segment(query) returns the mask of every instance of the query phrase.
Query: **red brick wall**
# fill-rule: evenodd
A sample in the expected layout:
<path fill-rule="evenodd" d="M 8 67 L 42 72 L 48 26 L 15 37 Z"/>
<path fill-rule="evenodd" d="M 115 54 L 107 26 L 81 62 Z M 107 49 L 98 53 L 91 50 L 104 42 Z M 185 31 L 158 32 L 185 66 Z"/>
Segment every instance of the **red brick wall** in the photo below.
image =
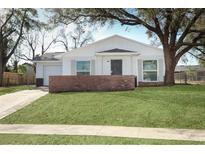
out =
<path fill-rule="evenodd" d="M 98 75 L 94 76 L 50 76 L 49 79 L 49 92 L 53 92 L 72 91 L 105 91 L 124 90 L 131 90 L 135 89 L 135 76 L 105 76 Z"/>

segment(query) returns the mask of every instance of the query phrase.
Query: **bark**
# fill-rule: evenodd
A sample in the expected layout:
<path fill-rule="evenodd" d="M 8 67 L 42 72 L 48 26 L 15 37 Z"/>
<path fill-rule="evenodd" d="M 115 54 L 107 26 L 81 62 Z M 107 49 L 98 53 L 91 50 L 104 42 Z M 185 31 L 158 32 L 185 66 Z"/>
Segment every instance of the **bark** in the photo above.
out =
<path fill-rule="evenodd" d="M 0 87 L 4 86 L 3 85 L 3 75 L 6 69 L 6 64 L 8 60 L 4 60 L 2 55 L 0 53 Z"/>
<path fill-rule="evenodd" d="M 175 52 L 173 50 L 166 48 L 164 50 L 165 67 L 165 73 L 164 84 L 167 85 L 174 85 L 175 83 L 174 77 L 174 73 L 176 65 L 175 56 Z"/>
<path fill-rule="evenodd" d="M 0 54 L 0 88 L 3 84 L 3 65 L 1 52 Z"/>
<path fill-rule="evenodd" d="M 18 71 L 18 61 L 14 61 L 14 70 L 16 74 Z"/>

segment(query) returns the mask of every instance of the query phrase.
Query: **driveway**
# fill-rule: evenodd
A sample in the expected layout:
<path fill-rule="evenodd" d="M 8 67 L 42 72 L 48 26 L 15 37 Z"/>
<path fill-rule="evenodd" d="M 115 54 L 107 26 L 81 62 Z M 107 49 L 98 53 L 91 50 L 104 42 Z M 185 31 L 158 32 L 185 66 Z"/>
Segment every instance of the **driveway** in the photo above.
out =
<path fill-rule="evenodd" d="M 22 90 L 24 91 L 20 91 L 4 95 L 0 96 L 0 119 L 1 119 L 10 114 L 17 111 L 18 110 L 30 104 L 34 101 L 43 96 L 49 93 L 41 90 Z"/>

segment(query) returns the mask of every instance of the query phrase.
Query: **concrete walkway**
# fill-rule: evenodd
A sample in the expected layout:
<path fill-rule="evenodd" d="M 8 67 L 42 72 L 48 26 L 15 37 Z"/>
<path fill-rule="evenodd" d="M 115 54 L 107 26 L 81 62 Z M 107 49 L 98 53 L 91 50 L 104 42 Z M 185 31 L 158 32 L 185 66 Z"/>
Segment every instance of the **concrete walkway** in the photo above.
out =
<path fill-rule="evenodd" d="M 10 114 L 17 111 L 18 110 L 22 108 L 36 100 L 41 97 L 47 94 L 49 92 L 45 92 L 40 90 L 24 90 L 22 91 L 15 92 L 13 93 L 7 94 L 0 96 L 0 119 L 1 119 Z"/>
<path fill-rule="evenodd" d="M 158 139 L 179 140 L 201 141 L 205 141 L 205 130 L 183 129 L 176 129 L 156 128 L 152 128 L 134 127 L 112 126 L 103 126 L 81 125 L 43 125 L 23 124 L 0 124 L 0 134 L 40 134 L 49 135 L 53 134 L 58 135 L 91 135 L 100 136 L 121 137 L 137 138 Z"/>

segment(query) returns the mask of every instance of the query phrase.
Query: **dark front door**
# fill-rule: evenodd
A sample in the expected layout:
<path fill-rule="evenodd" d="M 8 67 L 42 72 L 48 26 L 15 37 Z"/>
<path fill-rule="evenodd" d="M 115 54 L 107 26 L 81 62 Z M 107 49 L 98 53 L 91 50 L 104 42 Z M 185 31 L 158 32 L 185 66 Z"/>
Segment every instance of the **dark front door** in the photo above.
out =
<path fill-rule="evenodd" d="M 111 60 L 111 75 L 122 75 L 122 60 Z"/>

